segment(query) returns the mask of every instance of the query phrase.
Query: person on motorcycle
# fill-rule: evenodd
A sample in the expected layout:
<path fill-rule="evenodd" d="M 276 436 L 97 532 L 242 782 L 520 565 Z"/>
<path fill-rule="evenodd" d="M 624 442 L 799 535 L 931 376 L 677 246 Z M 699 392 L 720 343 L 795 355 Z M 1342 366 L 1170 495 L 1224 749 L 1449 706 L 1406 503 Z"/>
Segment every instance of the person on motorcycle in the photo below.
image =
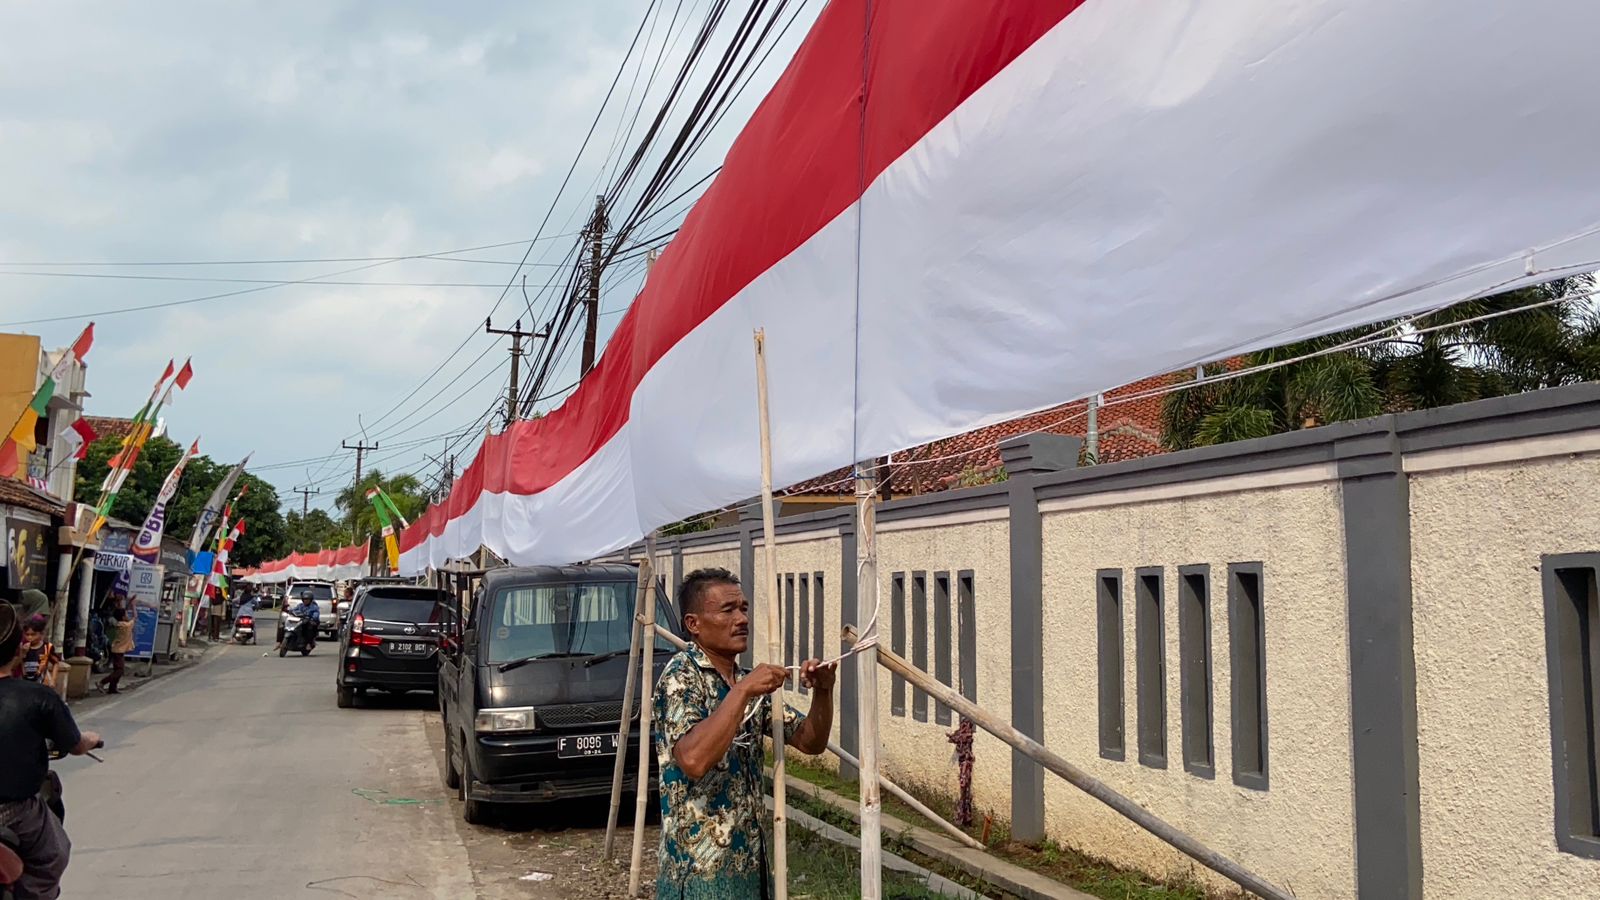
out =
<path fill-rule="evenodd" d="M 0 602 L 0 825 L 16 836 L 15 850 L 25 866 L 21 878 L 12 888 L 17 900 L 55 900 L 60 894 L 59 881 L 69 862 L 70 844 L 60 822 L 39 797 L 40 788 L 49 775 L 47 742 L 78 756 L 87 753 L 100 744 L 99 735 L 91 731 L 80 732 L 62 697 L 48 687 L 10 675 L 15 664 L 26 655 L 20 621 L 11 605 Z"/>
<path fill-rule="evenodd" d="M 320 609 L 311 594 L 308 592 L 300 594 L 300 603 L 291 609 L 287 610 L 287 614 L 300 618 L 302 623 L 308 620 L 313 624 L 309 631 L 307 639 L 307 645 L 314 648 L 317 629 L 320 622 Z M 262 654 L 264 657 L 279 650 L 289 638 L 289 631 L 284 631 L 273 649 Z"/>

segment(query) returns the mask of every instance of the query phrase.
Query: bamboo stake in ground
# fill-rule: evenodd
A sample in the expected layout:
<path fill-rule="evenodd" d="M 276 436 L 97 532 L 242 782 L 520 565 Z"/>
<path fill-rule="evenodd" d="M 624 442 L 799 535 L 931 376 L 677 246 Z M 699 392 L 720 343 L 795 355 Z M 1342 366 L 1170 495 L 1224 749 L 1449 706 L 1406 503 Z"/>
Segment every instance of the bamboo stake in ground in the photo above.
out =
<path fill-rule="evenodd" d="M 914 797 L 880 774 L 880 785 L 930 821 L 938 825 L 963 844 L 978 850 L 986 850 L 986 846 L 937 814 Z M 826 749 L 846 764 L 860 769 L 860 761 L 830 739 Z M 657 635 L 681 651 L 687 648 L 687 643 L 669 630 L 657 625 L 655 629 Z M 636 624 L 643 621 L 642 617 L 636 617 Z"/>
<path fill-rule="evenodd" d="M 653 532 L 646 539 L 646 559 L 642 567 L 650 569 L 643 596 L 644 620 L 640 628 L 639 691 L 641 695 L 638 763 L 636 787 L 636 805 L 632 847 L 629 896 L 637 898 L 640 885 L 644 827 L 648 800 L 649 755 L 652 750 L 653 678 L 656 593 L 656 579 L 654 574 L 655 536 Z M 619 745 L 618 756 L 623 755 L 627 748 Z"/>
<path fill-rule="evenodd" d="M 759 414 L 765 578 L 760 580 L 762 595 L 766 598 L 767 616 L 767 661 L 774 665 L 783 666 L 782 621 L 777 594 L 775 519 L 772 483 L 772 456 L 767 374 L 763 330 L 758 329 L 754 334 Z M 786 814 L 785 798 L 784 690 L 781 686 L 768 697 L 772 734 L 774 761 L 773 877 L 774 900 L 787 900 Z"/>
<path fill-rule="evenodd" d="M 647 580 L 653 578 L 651 567 L 652 559 L 648 558 L 640 565 L 635 597 L 635 624 L 630 630 L 631 637 L 617 749 L 615 756 L 608 817 L 603 847 L 603 859 L 610 860 L 613 855 L 615 831 L 620 812 L 621 791 L 626 765 L 626 750 L 631 730 L 632 719 L 631 712 L 636 691 L 637 662 L 642 642 L 648 643 L 650 639 L 641 626 L 643 620 L 641 615 Z"/>
<path fill-rule="evenodd" d="M 1041 744 L 1017 730 L 887 649 L 877 648 L 880 663 L 990 733 L 1201 864 L 1267 900 L 1294 900 L 1291 895 L 1171 826 L 1135 802 L 1079 769 Z M 853 644 L 857 636 L 847 625 L 844 640 Z"/>
<path fill-rule="evenodd" d="M 861 858 L 860 884 L 862 898 L 876 900 L 881 896 L 882 869 L 880 769 L 878 760 L 879 740 L 876 646 L 860 651 L 856 660 L 859 752 L 858 780 L 860 788 Z M 856 493 L 857 517 L 857 609 L 878 611 L 878 589 L 875 523 L 877 486 L 873 463 L 857 462 Z"/>

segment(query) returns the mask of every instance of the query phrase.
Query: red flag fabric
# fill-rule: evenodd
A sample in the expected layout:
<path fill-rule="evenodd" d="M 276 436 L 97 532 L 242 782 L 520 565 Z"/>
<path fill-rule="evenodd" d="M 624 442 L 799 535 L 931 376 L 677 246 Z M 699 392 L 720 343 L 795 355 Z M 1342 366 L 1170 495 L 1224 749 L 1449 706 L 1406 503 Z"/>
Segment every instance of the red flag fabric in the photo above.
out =
<path fill-rule="evenodd" d="M 94 323 L 90 322 L 73 345 L 71 350 L 72 356 L 82 362 L 93 343 L 94 335 Z"/>
<path fill-rule="evenodd" d="M 157 383 L 158 386 L 172 376 L 175 370 L 175 365 L 174 361 L 169 359 L 169 363 L 165 369 L 163 374 Z"/>
<path fill-rule="evenodd" d="M 176 383 L 177 387 L 181 390 L 185 389 L 192 377 L 193 372 L 191 360 L 186 359 L 185 365 L 177 372 Z"/>
<path fill-rule="evenodd" d="M 71 455 L 76 459 L 81 460 L 86 457 L 89 445 L 97 439 L 98 435 L 86 419 L 79 418 L 62 431 L 61 438 L 70 446 L 75 446 L 77 450 Z"/>

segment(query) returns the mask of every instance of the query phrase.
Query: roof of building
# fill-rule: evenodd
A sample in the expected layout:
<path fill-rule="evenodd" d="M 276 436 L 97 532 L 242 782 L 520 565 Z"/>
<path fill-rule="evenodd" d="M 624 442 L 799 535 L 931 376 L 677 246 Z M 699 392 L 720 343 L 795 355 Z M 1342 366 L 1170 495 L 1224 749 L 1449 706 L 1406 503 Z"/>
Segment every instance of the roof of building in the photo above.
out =
<path fill-rule="evenodd" d="M 960 487 L 965 476 L 980 480 L 994 475 L 1002 466 L 998 444 L 1012 437 L 1039 432 L 1085 438 L 1087 430 L 1087 400 L 1078 400 L 1025 416 L 922 445 L 893 454 L 887 489 L 893 495 L 916 495 Z M 1173 375 L 1152 377 L 1105 393 L 1099 416 L 1099 462 L 1117 462 L 1162 453 L 1161 396 L 1144 394 L 1171 383 Z M 843 468 L 792 487 L 785 495 L 835 496 L 852 494 L 851 469 Z"/>
<path fill-rule="evenodd" d="M 23 482 L 9 478 L 0 478 L 0 504 L 26 509 L 60 518 L 65 515 L 65 506 L 49 495 L 35 489 Z"/>
<path fill-rule="evenodd" d="M 83 418 L 95 432 L 99 439 L 110 437 L 121 438 L 132 432 L 135 424 L 133 419 L 114 417 L 88 416 L 86 414 Z"/>

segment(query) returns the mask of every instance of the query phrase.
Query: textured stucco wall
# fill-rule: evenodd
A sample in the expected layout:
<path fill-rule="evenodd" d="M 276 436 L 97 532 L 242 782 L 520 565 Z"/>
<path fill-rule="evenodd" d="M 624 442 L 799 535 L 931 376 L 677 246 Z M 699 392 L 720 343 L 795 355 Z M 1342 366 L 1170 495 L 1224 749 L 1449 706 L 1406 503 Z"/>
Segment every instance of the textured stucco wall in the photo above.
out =
<path fill-rule="evenodd" d="M 920 570 L 928 572 L 928 657 L 930 674 L 933 666 L 934 572 L 973 570 L 978 645 L 978 703 L 1010 720 L 1010 567 L 1008 522 L 1003 520 L 902 530 L 903 522 L 878 535 L 880 591 L 879 637 L 886 648 L 891 642 L 891 575 L 896 572 L 907 572 L 906 621 L 909 660 L 913 624 L 909 573 Z M 902 718 L 891 716 L 891 675 L 881 667 L 878 678 L 881 758 L 886 775 L 916 782 L 955 797 L 958 791 L 954 749 L 945 736 L 956 726 L 936 724 L 931 697 L 927 723 L 912 718 L 912 688 L 906 688 L 906 715 Z M 992 810 L 1000 819 L 1010 818 L 1011 748 L 979 729 L 974 745 L 974 797 L 977 808 Z M 952 678 L 961 669 L 958 617 L 952 609 Z M 871 615 L 863 600 L 862 620 Z M 957 601 L 952 587 L 952 606 Z"/>
<path fill-rule="evenodd" d="M 1600 499 L 1600 456 L 1591 455 L 1416 474 L 1411 479 L 1413 600 L 1417 690 L 1424 896 L 1432 900 L 1512 897 L 1563 900 L 1600 897 L 1600 862 L 1559 852 L 1555 839 L 1545 621 L 1539 568 L 1541 554 L 1600 550 L 1600 525 L 1594 514 Z"/>
<path fill-rule="evenodd" d="M 710 552 L 702 552 L 687 547 L 683 553 L 683 572 L 685 576 L 694 571 L 701 568 L 718 567 L 728 569 L 743 580 L 743 575 L 740 571 L 740 552 L 736 542 L 731 548 L 718 549 Z M 671 556 L 667 553 L 660 553 L 661 565 L 668 578 L 671 576 Z"/>
<path fill-rule="evenodd" d="M 1355 896 L 1348 646 L 1341 506 L 1338 485 L 1327 482 L 1044 513 L 1045 742 L 1064 757 L 1209 846 L 1304 897 L 1345 898 Z M 1232 781 L 1227 564 L 1262 561 L 1268 706 L 1269 791 L 1246 790 Z M 1185 772 L 1182 753 L 1177 567 L 1201 562 L 1211 565 L 1212 698 L 1215 778 L 1211 781 Z M 1195 864 L 1059 778 L 1046 775 L 1046 828 L 1054 838 L 1115 863 L 1155 873 L 1190 871 Z M 1167 769 L 1148 768 L 1138 761 L 1134 569 L 1143 565 L 1164 567 L 1167 740 Z M 1095 577 L 1098 569 L 1122 569 L 1126 762 L 1099 757 Z M 1220 887 L 1225 883 L 1201 869 L 1197 874 Z"/>

